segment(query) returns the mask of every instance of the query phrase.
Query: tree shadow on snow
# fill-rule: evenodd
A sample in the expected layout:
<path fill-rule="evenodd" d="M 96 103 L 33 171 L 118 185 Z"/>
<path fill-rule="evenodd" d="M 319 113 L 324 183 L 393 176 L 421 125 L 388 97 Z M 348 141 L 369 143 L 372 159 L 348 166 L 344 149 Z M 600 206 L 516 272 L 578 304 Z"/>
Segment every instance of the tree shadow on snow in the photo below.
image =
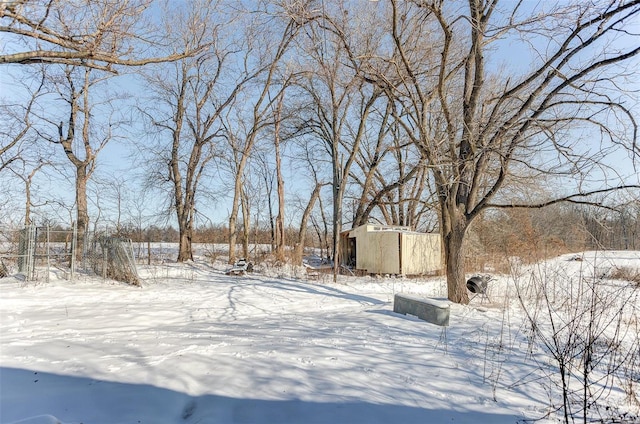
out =
<path fill-rule="evenodd" d="M 276 280 L 265 280 L 261 283 L 270 287 L 293 292 L 307 293 L 308 294 L 333 297 L 348 300 L 352 300 L 361 303 L 375 305 L 385 304 L 385 302 L 375 298 L 356 294 L 343 291 L 337 288 L 321 284 L 312 284 L 302 283 L 296 280 L 280 279 Z"/>
<path fill-rule="evenodd" d="M 374 404 L 361 401 L 329 402 L 313 402 L 296 399 L 270 400 L 236 398 L 214 395 L 191 396 L 187 394 L 146 384 L 136 384 L 113 382 L 20 369 L 1 367 L 0 372 L 0 422 L 7 423 L 35 424 L 60 422 L 69 424 L 83 423 L 87 424 L 144 423 L 164 424 L 183 423 L 235 424 L 246 423 L 258 424 L 267 423 L 305 423 L 314 424 L 418 422 L 493 423 L 516 423 L 519 417 L 515 415 L 490 413 L 464 410 L 464 405 L 453 405 L 451 410 L 443 410 L 389 404 Z"/>

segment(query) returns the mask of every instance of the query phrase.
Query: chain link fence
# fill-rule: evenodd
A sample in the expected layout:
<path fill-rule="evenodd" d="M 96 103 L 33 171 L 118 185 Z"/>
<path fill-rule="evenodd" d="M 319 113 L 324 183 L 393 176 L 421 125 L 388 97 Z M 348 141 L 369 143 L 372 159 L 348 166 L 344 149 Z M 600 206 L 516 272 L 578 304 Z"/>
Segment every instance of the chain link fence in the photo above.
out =
<path fill-rule="evenodd" d="M 86 267 L 87 263 L 94 273 L 103 277 L 125 282 L 133 285 L 140 286 L 140 281 L 138 275 L 132 240 L 109 235 L 105 233 L 85 233 L 85 245 L 83 251 L 83 263 Z"/>
<path fill-rule="evenodd" d="M 5 277 L 11 275 L 16 275 L 26 280 L 42 280 L 49 281 L 51 273 L 61 273 L 64 278 L 72 279 L 75 268 L 73 253 L 75 249 L 75 230 L 53 229 L 51 227 L 31 225 L 21 229 L 9 228 L 0 228 L 0 268 Z"/>
<path fill-rule="evenodd" d="M 92 274 L 125 282 L 140 286 L 133 248 L 130 240 L 112 236 L 107 233 L 86 232 L 82 243 L 78 245 L 78 233 L 77 228 L 65 229 L 31 225 L 21 229 L 0 227 L 0 278 L 14 275 L 24 280 L 43 281 L 48 282 L 52 275 L 62 279 L 73 280 L 78 269 L 87 274 Z"/>

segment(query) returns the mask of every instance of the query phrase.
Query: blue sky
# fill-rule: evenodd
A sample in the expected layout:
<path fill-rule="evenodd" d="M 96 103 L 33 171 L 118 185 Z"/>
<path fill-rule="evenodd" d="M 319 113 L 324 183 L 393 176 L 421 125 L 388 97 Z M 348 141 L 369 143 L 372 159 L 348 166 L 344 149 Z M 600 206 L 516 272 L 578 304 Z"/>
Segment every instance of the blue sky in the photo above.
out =
<path fill-rule="evenodd" d="M 133 158 L 137 148 L 130 144 L 133 140 L 140 145 L 146 143 L 144 127 L 137 122 L 138 117 L 133 111 L 127 112 L 126 108 L 131 107 L 137 100 L 143 106 L 146 89 L 141 79 L 126 75 L 112 78 L 113 85 L 129 91 L 134 95 L 120 109 L 132 116 L 133 127 L 122 134 L 123 140 L 112 140 L 100 154 L 98 171 L 96 177 L 100 179 L 109 179 L 113 176 L 129 185 L 132 196 L 137 197 L 143 183 L 138 176 L 144 167 Z M 499 42 L 500 48 L 494 53 L 490 63 L 497 69 L 504 69 L 508 72 L 531 68 L 531 57 L 526 49 L 527 43 L 533 40 L 520 40 L 513 38 Z M 64 199 L 67 204 L 73 203 L 73 186 L 70 180 L 57 177 L 54 172 L 39 173 L 36 182 L 39 193 L 44 197 L 54 194 Z M 609 153 L 604 162 L 620 176 L 620 180 L 630 184 L 640 184 L 640 179 L 633 165 L 629 151 L 620 148 Z M 18 86 L 8 74 L 20 78 L 23 68 L 17 65 L 3 65 L 0 69 L 0 95 L 5 99 L 20 101 Z M 202 206 L 202 212 L 212 221 L 217 223 L 226 221 L 229 211 L 229 196 L 217 195 L 214 201 Z M 294 197 L 299 193 L 303 198 L 307 197 L 310 189 L 291 163 L 285 166 L 288 195 Z M 599 151 L 598 138 L 579 133 L 584 150 Z M 610 178 L 606 179 L 595 170 L 589 176 L 593 188 L 600 184 L 605 186 L 619 183 Z M 0 176 L 0 183 L 8 184 L 19 193 L 19 182 L 12 176 L 4 172 Z M 162 199 L 157 194 L 146 199 L 149 211 L 159 210 Z M 208 182 L 215 190 L 226 187 L 219 179 L 211 178 Z M 627 48 L 634 47 L 628 39 L 616 40 L 618 47 Z M 544 6 L 544 2 L 530 2 L 525 1 L 524 5 Z M 630 69 L 640 69 L 640 63 L 637 58 L 634 63 L 630 65 Z M 638 79 L 630 81 L 630 86 L 640 90 Z M 631 109 L 637 110 L 637 94 L 634 103 L 627 106 Z M 4 50 L 11 47 L 5 40 L 0 40 Z M 296 216 L 292 210 L 288 217 Z M 18 199 L 10 199 L 20 205 Z M 376 8 L 383 6 L 377 3 Z"/>

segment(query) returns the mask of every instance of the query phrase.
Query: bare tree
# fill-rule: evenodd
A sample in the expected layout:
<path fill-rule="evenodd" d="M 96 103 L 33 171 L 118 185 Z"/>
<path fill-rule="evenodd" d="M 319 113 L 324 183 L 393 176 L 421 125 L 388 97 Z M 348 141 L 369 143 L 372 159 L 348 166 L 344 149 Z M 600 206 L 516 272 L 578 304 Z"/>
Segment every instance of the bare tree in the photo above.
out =
<path fill-rule="evenodd" d="M 34 127 L 34 120 L 38 121 L 35 111 L 39 106 L 39 102 L 45 94 L 45 73 L 39 73 L 34 89 L 28 86 L 31 81 L 19 81 L 20 85 L 24 86 L 27 100 L 26 105 L 18 104 L 12 104 L 7 100 L 1 103 L 3 125 L 0 130 L 0 171 L 9 170 L 24 183 L 24 222 L 27 226 L 32 221 L 31 212 L 34 205 L 32 191 L 34 177 L 43 167 L 51 165 L 51 161 L 46 157 L 46 153 L 42 147 L 37 145 L 37 133 Z"/>
<path fill-rule="evenodd" d="M 24 205 L 25 209 L 24 218 L 24 225 L 27 226 L 32 223 L 31 212 L 34 205 L 32 198 L 32 186 L 33 180 L 36 174 L 44 167 L 51 164 L 49 164 L 41 161 L 37 164 L 31 168 L 30 172 L 19 172 L 14 169 L 11 170 L 16 174 L 16 176 L 23 181 L 24 185 L 25 204 Z M 25 165 L 26 165 L 26 161 L 20 160 Z"/>
<path fill-rule="evenodd" d="M 352 171 L 351 175 L 359 191 L 354 209 L 353 227 L 363 225 L 374 218 L 388 225 L 406 226 L 415 229 L 428 227 L 427 220 L 429 211 L 434 210 L 434 196 L 430 188 L 427 170 L 413 144 L 407 141 L 402 129 L 393 118 L 392 109 L 395 105 L 393 101 L 388 101 L 384 111 L 379 113 L 379 130 L 372 143 L 365 140 L 356 161 L 360 172 Z M 378 214 L 374 212 L 377 208 Z"/>
<path fill-rule="evenodd" d="M 15 42 L 11 43 L 11 48 L 0 53 L 0 63 L 31 64 L 38 63 L 72 65 L 116 72 L 114 65 L 129 66 L 141 66 L 146 64 L 178 60 L 199 52 L 202 46 L 196 46 L 184 51 L 167 55 L 154 56 L 148 54 L 163 43 L 164 34 L 154 29 L 146 17 L 152 15 L 152 0 L 126 0 L 122 1 L 102 0 L 85 0 L 77 2 L 62 0 L 14 0 L 0 2 L 0 32 Z"/>
<path fill-rule="evenodd" d="M 530 349 L 540 349 L 549 355 L 555 365 L 541 381 L 550 392 L 550 406 L 562 416 L 564 423 L 583 422 L 635 422 L 637 418 L 627 412 L 621 411 L 606 401 L 611 390 L 622 385 L 631 364 L 635 361 L 640 341 L 633 325 L 637 320 L 636 304 L 638 300 L 638 292 L 631 283 L 615 283 L 602 281 L 611 271 L 608 266 L 595 262 L 584 267 L 576 278 L 565 274 L 563 270 L 541 269 L 530 276 L 514 277 L 517 296 L 524 313 L 529 336 Z M 539 366 L 541 371 L 548 368 L 546 361 Z M 531 355 L 534 360 L 537 356 Z"/>
<path fill-rule="evenodd" d="M 69 106 L 69 117 L 56 126 L 58 131 L 57 137 L 41 133 L 43 137 L 62 146 L 64 153 L 75 169 L 77 224 L 82 238 L 88 222 L 87 182 L 95 169 L 97 154 L 111 138 L 110 128 L 106 128 L 102 136 L 94 134 L 96 123 L 92 122 L 89 89 L 96 81 L 97 71 L 106 71 L 112 74 L 117 73 L 117 66 L 135 67 L 153 63 L 175 61 L 199 52 L 204 46 L 198 45 L 189 50 L 178 51 L 167 55 L 153 55 L 162 48 L 166 34 L 154 27 L 148 18 L 153 18 L 152 0 L 129 0 L 116 2 L 109 0 L 84 0 L 76 3 L 60 0 L 17 0 L 0 3 L 0 30 L 10 47 L 0 54 L 0 64 L 39 64 L 48 65 L 47 78 L 59 78 L 56 84 Z M 18 132 L 11 144 L 3 147 L 2 156 L 5 163 L 5 149 L 14 146 L 21 137 Z M 54 75 L 61 64 L 65 67 L 64 76 Z M 52 121 L 51 116 L 41 116 L 46 121 Z M 84 75 L 80 77 L 78 69 L 84 69 Z M 25 118 L 25 130 L 31 124 Z M 30 101 L 26 109 L 32 109 Z"/>
<path fill-rule="evenodd" d="M 367 86 L 351 67 L 345 66 L 345 62 L 349 57 L 344 40 L 353 34 L 352 21 L 339 3 L 339 11 L 334 18 L 330 10 L 323 10 L 323 19 L 308 28 L 307 37 L 301 46 L 308 58 L 306 78 L 298 82 L 301 90 L 309 100 L 301 118 L 300 127 L 307 135 L 320 141 L 321 151 L 331 165 L 332 191 L 332 254 L 334 266 L 334 281 L 337 277 L 339 264 L 340 238 L 343 222 L 343 203 L 352 167 L 357 158 L 361 144 L 367 135 L 367 127 L 368 117 L 382 93 L 375 87 Z"/>
<path fill-rule="evenodd" d="M 2 121 L 3 125 L 0 126 L 0 172 L 7 167 L 14 161 L 23 157 L 22 152 L 21 145 L 26 139 L 33 126 L 33 110 L 43 93 L 43 89 L 45 81 L 45 75 L 43 73 L 39 75 L 38 82 L 34 90 L 25 85 L 25 88 L 29 94 L 25 105 L 12 103 L 10 100 L 3 100 L 0 107 L 2 111 Z"/>
<path fill-rule="evenodd" d="M 360 170 L 360 176 L 356 171 L 352 172 L 353 179 L 360 190 L 360 196 L 355 200 L 356 204 L 353 213 L 353 226 L 356 227 L 367 223 L 375 205 L 370 201 L 372 197 L 375 197 L 376 187 L 376 176 L 378 170 L 391 150 L 389 138 L 391 113 L 392 102 L 387 102 L 384 112 L 381 112 L 379 130 L 372 142 L 365 138 L 361 151 L 357 155 L 355 163 Z"/>
<path fill-rule="evenodd" d="M 465 234 L 471 222 L 485 209 L 495 207 L 541 207 L 562 201 L 589 202 L 589 195 L 629 187 L 625 182 L 612 183 L 617 177 L 606 165 L 607 146 L 623 146 L 638 156 L 636 119 L 625 103 L 630 92 L 625 81 L 638 75 L 630 61 L 640 53 L 637 35 L 628 27 L 640 13 L 640 1 L 611 1 L 588 5 L 581 3 L 527 6 L 522 2 L 500 2 L 496 0 L 469 0 L 465 8 L 456 8 L 445 2 L 391 0 L 389 6 L 389 33 L 394 46 L 391 52 L 362 60 L 355 51 L 352 55 L 365 79 L 380 87 L 402 106 L 402 114 L 396 117 L 406 133 L 420 150 L 435 186 L 440 210 L 440 225 L 443 239 L 449 300 L 467 304 L 463 250 Z M 564 185 L 564 191 L 551 199 L 527 202 L 518 195 L 517 182 L 555 175 Z M 503 41 L 521 42 L 522 51 L 530 53 L 522 60 L 532 65 L 515 66 L 511 72 L 490 59 L 491 52 L 504 46 Z M 583 184 L 585 174 L 596 172 L 610 179 L 605 187 Z M 596 146 L 586 141 L 596 136 Z"/>
<path fill-rule="evenodd" d="M 256 68 L 253 74 L 261 77 L 253 87 L 256 91 L 247 100 L 250 110 L 245 114 L 242 110 L 238 112 L 241 122 L 232 129 L 233 123 L 228 126 L 232 133 L 229 137 L 233 156 L 234 171 L 234 183 L 232 204 L 229 219 L 229 262 L 233 263 L 236 259 L 237 227 L 237 222 L 242 202 L 242 184 L 247 163 L 259 136 L 272 122 L 272 108 L 289 84 L 289 75 L 282 76 L 279 71 L 282 61 L 289 49 L 291 44 L 303 26 L 314 17 L 303 7 L 297 7 L 284 4 L 282 10 L 275 16 L 265 12 L 267 22 L 257 22 L 254 26 L 247 28 L 247 36 L 251 39 L 258 39 L 256 34 L 260 31 L 260 45 Z M 275 34 L 266 28 L 275 28 Z"/>
<path fill-rule="evenodd" d="M 323 187 L 331 185 L 331 175 L 325 175 L 321 172 L 325 166 L 325 162 L 319 159 L 317 153 L 317 144 L 313 143 L 306 137 L 299 137 L 300 128 L 298 118 L 300 108 L 304 107 L 295 102 L 288 105 L 294 112 L 285 122 L 292 127 L 287 129 L 288 133 L 287 137 L 292 140 L 292 156 L 299 158 L 294 163 L 296 174 L 306 176 L 307 183 L 313 188 L 308 200 L 298 196 L 299 207 L 302 212 L 298 232 L 298 236 L 294 246 L 294 260 L 296 264 L 301 265 L 303 261 L 303 256 L 307 238 L 307 234 L 310 224 L 315 229 L 321 244 L 321 252 L 325 249 L 329 254 L 327 222 L 325 218 L 321 197 Z M 320 211 L 324 230 L 321 230 L 318 222 L 313 214 L 316 209 Z M 295 182 L 299 185 L 303 180 Z M 300 96 L 291 96 L 300 99 Z M 320 207 L 315 208 L 318 202 Z"/>
<path fill-rule="evenodd" d="M 268 153 L 262 150 L 256 157 L 258 164 L 256 165 L 257 169 L 256 173 L 259 175 L 264 183 L 265 195 L 265 200 L 267 204 L 267 217 L 270 235 L 271 252 L 275 251 L 276 235 L 273 194 L 274 188 L 274 182 L 276 178 L 275 173 L 273 170 L 274 164 L 270 162 L 268 156 L 267 158 Z"/>
<path fill-rule="evenodd" d="M 121 234 L 128 222 L 135 218 L 130 212 L 129 208 L 136 206 L 134 199 L 141 197 L 141 193 L 135 193 L 132 187 L 128 184 L 128 180 L 131 176 L 96 174 L 91 188 L 90 187 L 91 195 L 89 199 L 92 204 L 93 217 L 92 217 L 94 228 L 103 225 L 107 226 L 117 234 Z"/>
<path fill-rule="evenodd" d="M 122 122 L 115 118 L 113 99 L 109 94 L 104 98 L 97 94 L 99 87 L 105 80 L 105 76 L 95 76 L 96 71 L 92 67 L 79 68 L 72 66 L 64 66 L 59 75 L 55 75 L 50 68 L 46 70 L 48 79 L 56 92 L 57 100 L 67 106 L 62 109 L 62 119 L 59 123 L 54 121 L 59 117 L 53 113 L 46 113 L 39 118 L 49 126 L 37 131 L 40 137 L 61 148 L 66 158 L 73 168 L 74 174 L 76 217 L 78 232 L 78 247 L 77 254 L 81 257 L 84 238 L 89 222 L 89 214 L 87 196 L 87 185 L 96 168 L 98 155 L 105 146 L 116 137 L 116 132 Z M 55 128 L 54 134 L 51 127 Z"/>
<path fill-rule="evenodd" d="M 175 211 L 180 235 L 178 261 L 193 260 L 192 243 L 197 201 L 202 180 L 210 163 L 218 154 L 215 141 L 222 138 L 225 132 L 222 120 L 246 83 L 255 77 L 255 73 L 237 66 L 245 59 L 242 45 L 237 46 L 231 34 L 235 28 L 232 15 L 224 24 L 219 2 L 203 1 L 194 2 L 186 11 L 166 11 L 167 30 L 171 29 L 176 35 L 176 50 L 189 50 L 201 45 L 210 46 L 196 56 L 185 58 L 171 64 L 164 64 L 157 71 L 147 73 L 147 80 L 155 94 L 153 102 L 157 107 L 142 106 L 141 109 L 153 126 L 160 130 L 160 144 L 153 154 L 157 155 L 153 163 L 161 167 L 152 174 L 153 180 L 167 182 L 170 187 L 171 209 Z M 164 141 L 163 134 L 169 134 L 170 144 Z"/>
<path fill-rule="evenodd" d="M 284 92 L 276 103 L 274 111 L 274 149 L 275 161 L 276 181 L 278 204 L 278 213 L 275 222 L 275 252 L 277 261 L 282 263 L 285 262 L 285 198 L 285 194 L 284 181 L 282 171 L 281 141 L 282 110 L 284 99 Z"/>
<path fill-rule="evenodd" d="M 298 239 L 295 244 L 294 255 L 294 259 L 298 265 L 302 264 L 304 249 L 306 242 L 306 237 L 310 218 L 316 202 L 318 201 L 323 184 L 317 182 L 312 192 L 301 217 L 298 235 Z"/>

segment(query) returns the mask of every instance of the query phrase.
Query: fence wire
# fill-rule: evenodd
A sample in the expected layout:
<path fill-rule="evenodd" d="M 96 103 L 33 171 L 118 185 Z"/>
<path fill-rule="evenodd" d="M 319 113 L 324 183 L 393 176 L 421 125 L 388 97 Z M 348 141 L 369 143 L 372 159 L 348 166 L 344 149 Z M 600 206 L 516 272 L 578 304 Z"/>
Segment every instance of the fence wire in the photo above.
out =
<path fill-rule="evenodd" d="M 77 266 L 87 273 L 94 273 L 105 278 L 110 278 L 136 285 L 140 284 L 137 271 L 134 252 L 130 240 L 112 236 L 106 233 L 84 232 L 82 243 L 78 244 L 78 233 L 75 227 L 71 229 L 63 229 L 31 225 L 21 229 L 0 227 L 0 278 L 16 275 L 26 280 L 43 281 L 48 282 L 52 273 L 66 279 L 73 280 Z"/>

